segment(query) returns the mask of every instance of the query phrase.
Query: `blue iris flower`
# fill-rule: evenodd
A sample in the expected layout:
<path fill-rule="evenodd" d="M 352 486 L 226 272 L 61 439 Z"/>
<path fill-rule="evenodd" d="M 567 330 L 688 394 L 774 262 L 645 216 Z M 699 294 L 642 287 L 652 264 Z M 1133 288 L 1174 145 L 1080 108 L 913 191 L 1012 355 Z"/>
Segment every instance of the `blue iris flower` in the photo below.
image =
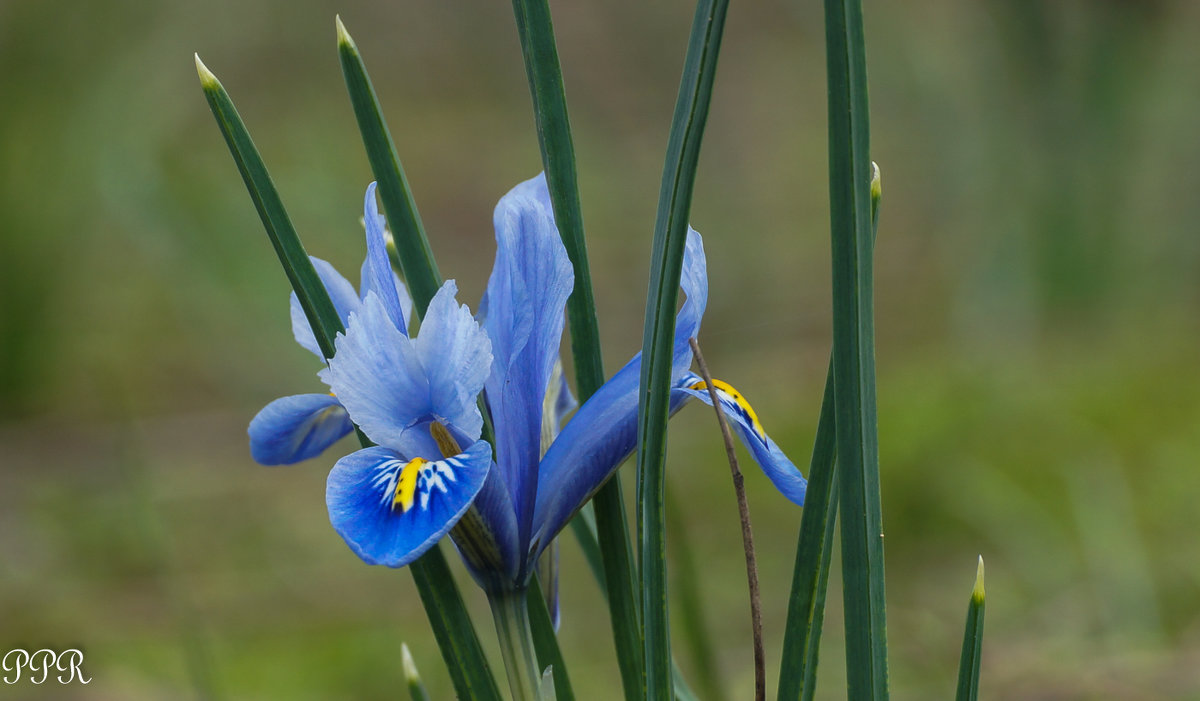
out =
<path fill-rule="evenodd" d="M 340 401 L 331 393 L 306 393 L 277 399 L 266 406 L 252 420 L 248 429 L 252 457 L 262 465 L 293 464 L 316 456 L 352 431 L 355 426 Z M 405 286 L 392 272 L 388 263 L 383 232 L 381 227 L 377 236 L 368 236 L 368 253 L 361 270 L 361 295 L 329 262 L 313 257 L 311 260 L 343 324 L 347 322 L 350 315 L 361 311 L 365 297 L 372 291 L 389 298 L 393 321 L 401 332 L 406 332 L 406 321 L 411 317 L 412 301 Z M 323 361 L 324 357 L 296 294 L 290 296 L 290 312 L 294 337 L 299 344 Z M 393 283 L 385 286 L 379 282 L 389 278 Z"/>
<path fill-rule="evenodd" d="M 476 580 L 488 590 L 523 588 L 553 537 L 635 448 L 640 357 L 636 356 L 559 427 L 575 404 L 563 381 L 559 358 L 566 302 L 574 283 L 573 270 L 556 228 L 543 175 L 515 187 L 499 201 L 494 214 L 497 255 L 478 320 L 455 301 L 456 285 L 450 280 L 436 293 L 414 338 L 408 334 L 396 279 L 384 271 L 382 229 L 371 185 L 364 204 L 370 252 L 379 252 L 379 265 L 347 318 L 346 331 L 336 339 L 336 353 L 322 375 L 354 423 L 377 445 L 339 459 L 327 481 L 327 502 L 333 527 L 365 562 L 400 567 L 414 560 L 449 532 Z M 672 412 L 693 398 L 710 401 L 704 382 L 688 370 L 693 356 L 687 339 L 697 335 L 708 292 L 701 236 L 689 229 L 681 286 L 687 296 L 678 316 L 674 347 Z M 715 380 L 721 408 L 768 477 L 792 502 L 803 504 L 805 479 L 764 431 L 751 405 L 731 386 Z M 485 412 L 494 433 L 494 444 L 482 440 Z"/>

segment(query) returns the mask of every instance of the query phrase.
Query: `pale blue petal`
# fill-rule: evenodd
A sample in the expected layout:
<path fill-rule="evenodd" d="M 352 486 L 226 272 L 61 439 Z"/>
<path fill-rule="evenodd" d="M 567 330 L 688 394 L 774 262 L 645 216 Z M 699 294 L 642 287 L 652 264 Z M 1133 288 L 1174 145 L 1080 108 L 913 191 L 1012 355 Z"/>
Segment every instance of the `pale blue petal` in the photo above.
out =
<path fill-rule="evenodd" d="M 331 264 L 318 258 L 310 257 L 312 263 L 326 289 L 343 324 L 345 324 L 350 314 L 358 310 L 361 305 L 359 297 L 354 288 Z M 292 292 L 290 296 L 290 312 L 294 337 L 299 344 L 320 358 L 324 358 L 310 325 L 296 294 Z"/>
<path fill-rule="evenodd" d="M 424 317 L 415 346 L 428 377 L 433 411 L 438 420 L 455 428 L 473 441 L 481 435 L 482 419 L 476 399 L 483 387 L 492 363 L 491 343 L 487 334 L 477 323 L 466 305 L 460 305 L 455 301 L 456 287 L 454 280 L 445 282 L 432 299 Z"/>
<path fill-rule="evenodd" d="M 803 506 L 807 483 L 800 471 L 765 432 L 744 397 L 740 403 L 737 398 L 721 388 L 717 392 L 722 412 L 731 423 L 735 432 L 771 481 L 782 494 L 799 506 Z M 712 403 L 707 389 L 692 389 L 697 383 L 703 383 L 703 378 L 690 373 L 681 384 L 673 391 L 673 395 L 684 394 L 698 398 L 711 407 Z"/>
<path fill-rule="evenodd" d="M 399 298 L 399 301 L 406 327 L 411 326 L 413 308 L 414 304 L 406 285 L 400 277 L 393 271 L 393 283 Z M 372 266 L 371 257 L 367 256 L 364 260 L 360 272 L 360 280 L 364 282 L 360 287 L 360 297 L 365 299 L 366 293 L 370 291 L 365 283 L 370 279 Z"/>
<path fill-rule="evenodd" d="M 360 312 L 351 316 L 345 333 L 337 336 L 335 357 L 329 361 L 329 367 L 321 375 L 349 412 L 352 419 L 373 442 L 397 450 L 404 450 L 403 434 L 410 430 L 428 430 L 417 425 L 432 419 L 433 409 L 428 378 L 420 360 L 414 343 L 393 324 L 377 294 L 372 292 L 367 295 Z"/>
<path fill-rule="evenodd" d="M 372 182 L 367 188 L 364 201 L 364 217 L 368 253 L 362 283 L 362 295 L 364 299 L 370 291 L 378 295 L 389 317 L 397 329 L 407 335 L 406 319 L 387 252 L 384 234 L 384 221 L 378 211 L 375 197 L 376 183 Z"/>
<path fill-rule="evenodd" d="M 497 436 L 497 464 L 510 489 L 520 528 L 521 542 L 528 542 L 537 487 L 537 470 L 541 449 L 542 414 L 544 397 L 561 342 L 565 304 L 574 284 L 572 267 L 549 212 L 536 198 L 520 193 L 530 187 L 526 183 L 504 197 L 496 207 L 494 218 L 498 251 L 487 289 L 487 316 L 484 323 L 492 342 L 493 366 L 485 388 Z"/>
<path fill-rule="evenodd" d="M 397 482 L 408 460 L 395 452 L 379 447 L 363 449 L 339 460 L 329 475 L 327 483 L 327 504 L 332 525 L 356 554 L 368 563 L 399 567 L 409 563 L 424 553 L 449 531 L 467 510 L 483 484 L 491 464 L 491 450 L 487 443 L 479 441 L 463 453 L 448 459 L 424 463 L 419 469 L 413 502 L 407 510 L 395 505 Z"/>
<path fill-rule="evenodd" d="M 545 173 L 543 172 L 538 175 L 517 185 L 508 192 L 506 197 L 519 198 L 529 198 L 545 209 L 549 216 L 553 217 L 553 208 Z"/>
<path fill-rule="evenodd" d="M 354 428 L 347 413 L 337 399 L 327 394 L 304 394 L 280 398 L 270 403 L 255 416 L 248 429 L 252 457 L 262 465 L 292 464 L 318 455 Z"/>
<path fill-rule="evenodd" d="M 706 308 L 708 292 L 706 265 L 706 259 L 701 235 L 689 226 L 681 274 L 681 287 L 686 296 L 677 317 L 674 347 L 673 370 L 673 380 L 677 380 L 691 365 L 692 356 L 689 339 L 698 336 L 702 318 Z"/>

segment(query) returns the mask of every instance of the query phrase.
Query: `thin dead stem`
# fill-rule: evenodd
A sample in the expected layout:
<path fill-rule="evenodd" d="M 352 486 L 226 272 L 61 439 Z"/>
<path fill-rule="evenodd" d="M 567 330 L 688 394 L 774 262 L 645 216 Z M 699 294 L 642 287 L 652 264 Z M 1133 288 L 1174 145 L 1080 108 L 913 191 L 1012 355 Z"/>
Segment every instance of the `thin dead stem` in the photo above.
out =
<path fill-rule="evenodd" d="M 725 417 L 720 408 L 720 401 L 696 339 L 692 337 L 689 341 L 701 375 L 704 380 L 717 417 L 731 470 L 741 524 L 746 563 L 752 624 L 755 673 L 755 701 L 765 701 L 766 687 L 761 605 L 756 559 L 748 504 L 744 488 L 743 478 L 734 449 L 731 433 Z"/>

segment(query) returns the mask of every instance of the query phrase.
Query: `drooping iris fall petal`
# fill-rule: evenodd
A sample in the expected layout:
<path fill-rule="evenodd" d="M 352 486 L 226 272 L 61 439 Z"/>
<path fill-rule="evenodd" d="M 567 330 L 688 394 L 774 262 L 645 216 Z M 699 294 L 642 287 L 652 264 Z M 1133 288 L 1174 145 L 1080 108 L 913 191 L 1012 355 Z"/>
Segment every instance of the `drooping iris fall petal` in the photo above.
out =
<path fill-rule="evenodd" d="M 261 464 L 268 465 L 291 464 L 314 457 L 352 431 L 353 426 L 347 413 L 335 397 L 328 394 L 304 394 L 280 398 L 270 403 L 255 416 L 248 429 L 252 457 Z"/>

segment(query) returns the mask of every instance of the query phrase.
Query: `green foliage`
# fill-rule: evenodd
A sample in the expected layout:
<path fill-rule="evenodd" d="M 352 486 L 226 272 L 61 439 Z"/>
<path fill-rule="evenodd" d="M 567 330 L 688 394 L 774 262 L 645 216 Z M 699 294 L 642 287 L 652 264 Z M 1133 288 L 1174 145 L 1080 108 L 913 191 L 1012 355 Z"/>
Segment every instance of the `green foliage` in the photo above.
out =
<path fill-rule="evenodd" d="M 873 233 L 871 223 L 871 165 L 865 53 L 861 2 L 857 0 L 829 0 L 825 1 L 827 66 L 829 89 L 829 155 L 833 272 L 833 367 L 838 486 L 841 513 L 847 671 L 849 699 L 888 699 L 886 612 L 874 353 Z"/>
<path fill-rule="evenodd" d="M 402 166 L 372 84 L 356 45 L 338 17 L 337 21 L 338 48 L 343 74 L 367 155 L 378 185 L 377 191 L 381 200 L 394 238 L 397 262 L 404 276 L 418 314 L 422 315 L 442 282 Z"/>
<path fill-rule="evenodd" d="M 676 308 L 686 235 L 700 147 L 712 95 L 712 89 L 728 3 L 721 0 L 700 0 L 697 5 L 667 150 L 655 227 L 650 279 L 643 336 L 637 458 L 638 472 L 638 529 L 641 581 L 645 692 L 647 699 L 672 699 L 671 652 L 668 626 L 665 536 L 664 469 Z"/>
<path fill-rule="evenodd" d="M 977 575 L 968 606 L 959 671 L 956 701 L 976 701 L 978 694 L 983 636 L 985 600 L 984 575 L 984 563 L 981 556 L 978 562 Z"/>
<path fill-rule="evenodd" d="M 778 698 L 782 701 L 795 698 L 812 699 L 815 693 L 819 650 L 837 510 L 836 444 L 833 357 L 831 353 L 808 474 L 808 484 L 798 543 L 782 653 L 781 673 Z M 871 209 L 872 247 L 878 228 L 881 193 L 881 179 L 878 167 L 872 163 Z"/>
<path fill-rule="evenodd" d="M 328 358 L 334 355 L 334 336 L 343 330 L 342 324 L 293 227 L 263 162 L 229 96 L 214 75 L 197 58 L 196 65 L 206 97 L 275 248 L 281 263 L 298 297 L 324 355 Z M 424 607 L 460 696 L 473 699 L 498 699 L 499 695 L 472 623 L 440 548 L 436 546 L 408 567 L 418 588 Z M 360 434 L 360 440 L 364 446 L 370 444 Z"/>

